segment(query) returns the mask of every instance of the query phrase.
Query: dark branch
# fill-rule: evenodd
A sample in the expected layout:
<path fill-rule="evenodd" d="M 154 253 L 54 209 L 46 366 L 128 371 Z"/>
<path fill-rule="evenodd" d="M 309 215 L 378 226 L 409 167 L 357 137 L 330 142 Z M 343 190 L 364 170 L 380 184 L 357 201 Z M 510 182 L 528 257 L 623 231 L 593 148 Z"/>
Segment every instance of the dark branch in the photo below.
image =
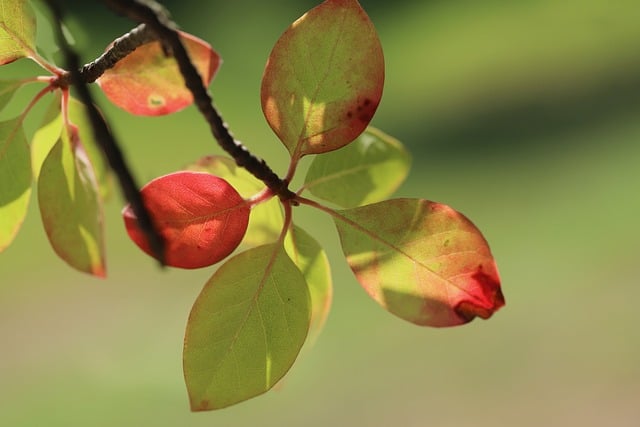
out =
<path fill-rule="evenodd" d="M 235 140 L 218 112 L 214 106 L 212 98 L 205 87 L 197 70 L 191 61 L 181 41 L 175 25 L 168 17 L 166 13 L 158 3 L 152 0 L 104 0 L 113 10 L 124 15 L 137 22 L 146 24 L 150 30 L 155 33 L 167 51 L 173 54 L 185 81 L 186 86 L 191 92 L 197 107 L 209 125 L 212 133 L 218 143 L 227 153 L 231 155 L 239 166 L 243 167 L 263 182 L 276 194 L 282 199 L 295 199 L 295 194 L 288 189 L 288 183 L 284 180 L 280 179 L 266 163 L 249 152 L 239 141 Z"/>
<path fill-rule="evenodd" d="M 142 24 L 115 40 L 108 50 L 102 55 L 92 62 L 85 65 L 80 69 L 80 78 L 86 83 L 93 83 L 107 70 L 113 67 L 119 61 L 131 53 L 137 48 L 156 39 L 154 32 L 148 30 L 146 26 Z M 70 77 L 70 73 L 59 79 L 59 86 L 63 87 L 69 84 Z"/>
<path fill-rule="evenodd" d="M 88 115 L 92 126 L 94 135 L 112 169 L 118 177 L 121 188 L 132 209 L 136 216 L 140 227 L 146 235 L 152 251 L 157 259 L 164 265 L 164 242 L 161 236 L 154 227 L 152 220 L 143 202 L 140 194 L 120 149 L 114 137 L 94 103 L 91 95 L 80 71 L 80 62 L 78 56 L 68 43 L 63 33 L 61 25 L 62 21 L 61 12 L 57 6 L 55 0 L 47 0 L 56 24 L 54 30 L 60 47 L 64 55 L 71 82 L 76 89 L 81 102 L 86 106 Z"/>

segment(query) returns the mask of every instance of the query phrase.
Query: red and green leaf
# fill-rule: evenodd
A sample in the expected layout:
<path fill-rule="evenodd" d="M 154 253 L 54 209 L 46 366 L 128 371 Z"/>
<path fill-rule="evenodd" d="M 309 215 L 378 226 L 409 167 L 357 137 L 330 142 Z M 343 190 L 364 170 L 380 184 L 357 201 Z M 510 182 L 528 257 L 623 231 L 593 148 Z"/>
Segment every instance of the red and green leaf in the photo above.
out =
<path fill-rule="evenodd" d="M 393 314 L 419 325 L 442 327 L 464 324 L 476 317 L 488 318 L 504 304 L 497 268 L 487 243 L 478 229 L 465 217 L 448 206 L 424 200 L 412 199 L 397 199 L 348 210 L 338 211 L 334 217 L 345 255 L 358 280 L 372 298 Z"/>
<path fill-rule="evenodd" d="M 21 58 L 31 56 L 35 50 L 36 30 L 36 22 L 35 15 L 31 7 L 26 0 L 0 0 L 0 66 L 9 63 Z"/>
<path fill-rule="evenodd" d="M 190 105 L 193 100 L 191 93 L 186 87 L 181 73 L 174 58 L 166 55 L 159 41 L 153 41 L 138 48 L 104 73 L 97 81 L 107 98 L 116 105 L 130 113 L 138 115 L 155 116 L 176 112 Z M 220 65 L 221 61 L 219 56 L 208 43 L 192 35 L 180 32 L 180 35 L 191 60 L 200 74 L 205 85 L 209 85 Z"/>
<path fill-rule="evenodd" d="M 244 168 L 238 167 L 231 158 L 220 156 L 208 156 L 187 167 L 190 170 L 206 172 L 224 179 L 235 188 L 241 196 L 247 199 L 265 189 L 265 184 L 256 178 Z M 273 198 L 268 201 L 252 207 L 248 228 L 242 243 L 252 246 L 257 246 L 275 241 L 281 232 L 284 221 L 278 198 Z"/>
<path fill-rule="evenodd" d="M 38 181 L 38 197 L 41 215 L 44 227 L 50 242 L 57 255 L 77 270 L 101 277 L 106 275 L 104 242 L 103 213 L 95 175 L 92 166 L 79 138 L 78 129 L 71 127 L 62 132 L 62 138 L 57 141 L 42 164 Z"/>
<path fill-rule="evenodd" d="M 0 111 L 2 111 L 9 102 L 17 90 L 22 86 L 23 82 L 22 80 L 0 80 Z"/>
<path fill-rule="evenodd" d="M 310 299 L 303 275 L 289 258 L 281 245 L 272 244 L 251 249 L 238 255 L 224 263 L 208 281 L 194 304 L 188 321 L 184 344 L 184 372 L 192 410 L 199 411 L 223 408 L 264 393 L 270 389 L 283 377 L 293 364 L 306 338 L 310 319 Z"/>
<path fill-rule="evenodd" d="M 29 149 L 20 118 L 7 121 L 0 122 L 0 253 L 11 244 L 18 232 L 23 222 L 27 212 L 31 191 L 31 169 Z"/>
<path fill-rule="evenodd" d="M 249 204 L 243 199 L 231 185 L 221 178 L 205 173 L 189 171 L 181 171 L 154 179 L 141 189 L 142 198 L 158 230 L 165 241 L 165 261 L 167 265 L 189 269 L 205 267 L 213 264 L 227 257 L 240 243 L 246 231 L 250 212 Z M 129 236 L 143 251 L 154 256 L 145 234 L 140 228 L 136 216 L 129 205 L 123 211 L 123 217 Z"/>
<path fill-rule="evenodd" d="M 81 102 L 70 96 L 68 107 L 68 116 L 71 123 L 77 126 L 80 138 L 92 165 L 96 178 L 100 192 L 101 197 L 107 197 L 110 193 L 110 177 L 109 168 L 101 148 L 95 138 L 92 125 L 86 107 Z"/>
<path fill-rule="evenodd" d="M 262 108 L 268 123 L 295 159 L 307 154 L 318 154 L 337 149 L 353 141 L 368 125 L 381 99 L 384 76 L 384 62 L 381 46 L 374 27 L 357 0 L 327 0 L 297 20 L 279 39 L 271 52 L 263 77 L 261 93 Z"/>
<path fill-rule="evenodd" d="M 311 322 L 309 330 L 309 338 L 311 342 L 315 341 L 323 328 L 329 313 L 332 301 L 333 291 L 331 275 L 329 262 L 325 251 L 316 240 L 301 228 L 292 226 L 285 239 L 285 248 L 287 253 L 302 273 L 308 286 L 311 300 Z"/>
<path fill-rule="evenodd" d="M 92 126 L 87 115 L 86 109 L 82 103 L 70 96 L 68 104 L 68 115 L 70 123 L 76 126 L 83 147 L 93 168 L 101 197 L 107 197 L 110 193 L 110 173 L 103 154 L 95 139 Z M 40 128 L 35 132 L 31 143 L 32 165 L 34 176 L 37 180 L 42 163 L 61 135 L 63 124 L 63 116 L 61 111 L 60 94 L 57 93 L 45 113 Z"/>
<path fill-rule="evenodd" d="M 307 174 L 304 187 L 317 197 L 334 203 L 342 207 L 351 208 L 381 201 L 392 195 L 407 177 L 411 163 L 409 154 L 399 141 L 374 128 L 370 127 L 352 143 L 342 149 L 314 157 Z"/>

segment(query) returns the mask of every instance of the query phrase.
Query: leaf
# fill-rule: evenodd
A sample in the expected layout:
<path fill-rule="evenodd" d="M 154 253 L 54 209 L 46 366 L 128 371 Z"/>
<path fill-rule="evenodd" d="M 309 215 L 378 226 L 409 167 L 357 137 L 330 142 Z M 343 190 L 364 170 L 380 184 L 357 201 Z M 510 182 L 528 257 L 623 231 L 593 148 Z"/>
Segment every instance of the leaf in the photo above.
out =
<path fill-rule="evenodd" d="M 250 198 L 265 188 L 265 184 L 256 178 L 243 168 L 237 166 L 232 159 L 221 156 L 207 156 L 202 158 L 195 163 L 187 167 L 186 169 L 209 173 L 225 180 L 234 187 L 243 198 Z M 257 246 L 275 241 L 278 237 L 283 227 L 284 221 L 278 198 L 274 197 L 270 200 L 253 207 L 249 221 L 249 225 L 242 243 L 252 246 Z"/>
<path fill-rule="evenodd" d="M 184 344 L 184 372 L 192 410 L 200 411 L 224 408 L 268 391 L 283 377 L 293 364 L 306 338 L 310 318 L 309 294 L 302 274 L 288 257 L 280 244 L 271 244 L 251 249 L 238 255 L 224 263 L 209 280 L 195 302 L 188 320 Z"/>
<path fill-rule="evenodd" d="M 36 24 L 35 16 L 31 7 L 26 0 L 0 0 L 0 66 L 24 57 L 31 56 L 35 50 Z"/>
<path fill-rule="evenodd" d="M 92 126 L 87 114 L 86 107 L 79 101 L 70 96 L 68 104 L 68 111 L 69 121 L 78 128 L 79 138 L 93 168 L 101 198 L 107 198 L 110 194 L 111 186 L 109 170 L 101 149 L 95 139 Z M 37 180 L 42 163 L 61 135 L 63 124 L 63 118 L 61 110 L 61 98 L 59 92 L 54 98 L 44 115 L 41 126 L 34 134 L 31 145 L 32 159 L 32 166 L 35 177 Z"/>
<path fill-rule="evenodd" d="M 61 137 L 63 122 L 61 111 L 61 96 L 59 91 L 55 91 L 54 98 L 45 112 L 40 126 L 33 135 L 31 143 L 31 161 L 34 180 L 38 180 L 41 168 L 44 161 L 50 152 L 54 145 L 58 142 Z"/>
<path fill-rule="evenodd" d="M 285 240 L 285 248 L 287 253 L 302 273 L 308 286 L 311 299 L 311 322 L 309 332 L 309 340 L 314 343 L 324 326 L 330 310 L 333 294 L 330 266 L 326 253 L 316 240 L 301 228 L 294 226 L 289 230 Z"/>
<path fill-rule="evenodd" d="M 166 55 L 163 50 L 159 41 L 155 41 L 139 47 L 102 75 L 97 81 L 102 90 L 110 101 L 131 114 L 153 116 L 168 114 L 176 112 L 190 105 L 193 100 L 191 93 L 186 87 L 181 73 L 174 58 Z M 208 43 L 192 35 L 181 32 L 180 36 L 191 59 L 201 76 L 204 84 L 208 86 L 219 67 L 221 62 L 219 55 L 214 51 Z"/>
<path fill-rule="evenodd" d="M 478 229 L 465 217 L 448 206 L 424 200 L 412 199 L 397 199 L 348 210 L 337 211 L 334 217 L 345 255 L 358 280 L 372 298 L 393 314 L 419 325 L 442 327 L 467 323 L 477 316 L 487 319 L 504 304 L 497 268 L 487 243 Z"/>
<path fill-rule="evenodd" d="M 29 149 L 22 127 L 21 118 L 0 122 L 0 253 L 11 244 L 18 232 L 23 222 L 27 212 L 31 190 L 31 175 Z"/>
<path fill-rule="evenodd" d="M 374 128 L 370 127 L 352 143 L 342 149 L 315 157 L 307 173 L 305 181 L 305 186 L 311 193 L 320 198 L 344 207 L 350 208 L 381 201 L 392 195 L 407 177 L 410 166 L 410 156 L 400 142 L 393 138 Z"/>
<path fill-rule="evenodd" d="M 295 159 L 307 154 L 318 154 L 337 149 L 353 141 L 368 125 L 380 101 L 384 78 L 384 63 L 382 49 L 374 27 L 364 11 L 356 0 L 327 0 L 298 19 L 279 39 L 271 52 L 263 77 L 261 93 L 262 108 L 268 123 Z"/>
<path fill-rule="evenodd" d="M 82 146 L 77 129 L 72 127 L 62 133 L 62 137 L 48 154 L 42 166 L 38 182 L 38 198 L 43 225 L 50 242 L 56 254 L 74 268 L 80 271 L 103 278 L 106 274 L 103 224 L 103 213 L 95 176 L 90 162 Z"/>
<path fill-rule="evenodd" d="M 100 192 L 100 196 L 104 198 L 110 196 L 110 178 L 109 169 L 105 157 L 101 148 L 98 144 L 95 138 L 93 127 L 86 108 L 81 102 L 70 96 L 68 107 L 69 120 L 78 128 L 79 135 L 85 150 L 93 167 Z"/>
<path fill-rule="evenodd" d="M 189 269 L 205 267 L 213 264 L 225 258 L 238 246 L 246 231 L 250 212 L 249 205 L 228 182 L 222 179 L 206 173 L 187 171 L 181 171 L 156 178 L 141 188 L 141 196 L 159 232 L 165 241 L 165 261 L 167 265 Z M 139 227 L 136 216 L 129 205 L 123 211 L 123 218 L 130 238 L 146 253 L 153 256 L 145 234 Z"/>
<path fill-rule="evenodd" d="M 22 80 L 0 80 L 0 112 L 4 109 L 11 99 L 17 90 L 22 86 L 23 82 Z"/>

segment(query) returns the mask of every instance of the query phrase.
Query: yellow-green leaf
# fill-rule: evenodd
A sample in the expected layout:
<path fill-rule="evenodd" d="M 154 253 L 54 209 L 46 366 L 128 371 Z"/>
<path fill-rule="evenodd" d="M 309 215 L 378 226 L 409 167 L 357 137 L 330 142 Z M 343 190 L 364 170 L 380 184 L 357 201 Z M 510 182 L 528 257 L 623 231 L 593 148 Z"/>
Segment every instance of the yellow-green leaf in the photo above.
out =
<path fill-rule="evenodd" d="M 38 182 L 38 197 L 41 215 L 44 227 L 50 242 L 57 255 L 77 270 L 101 277 L 106 275 L 104 249 L 103 214 L 94 171 L 86 153 L 79 142 L 77 129 L 73 128 L 69 132 L 65 131 L 49 153 L 42 166 Z"/>
<path fill-rule="evenodd" d="M 8 121 L 0 122 L 0 252 L 10 245 L 17 234 L 23 222 L 27 212 L 31 191 L 31 171 L 29 150 L 20 119 L 14 119 Z"/>
<path fill-rule="evenodd" d="M 267 63 L 262 82 L 261 95 L 262 108 L 268 123 L 295 159 L 307 154 L 317 154 L 337 149 L 353 141 L 366 127 L 372 118 L 381 98 L 384 79 L 384 61 L 381 47 L 375 28 L 357 0 L 326 0 L 300 18 L 287 29 L 274 46 Z"/>
<path fill-rule="evenodd" d="M 302 273 L 308 285 L 311 299 L 311 322 L 309 330 L 309 341 L 314 342 L 322 330 L 328 316 L 332 302 L 333 292 L 332 282 L 329 262 L 325 251 L 316 240 L 305 231 L 294 225 L 289 231 L 285 240 L 285 248 L 287 253 Z"/>
<path fill-rule="evenodd" d="M 305 188 L 318 197 L 336 204 L 342 207 L 351 208 L 381 201 L 392 195 L 407 177 L 411 163 L 409 154 L 400 142 L 393 138 L 374 128 L 370 127 L 352 143 L 341 149 L 315 157 L 307 173 L 305 181 Z"/>
<path fill-rule="evenodd" d="M 44 161 L 53 147 L 61 136 L 63 124 L 60 104 L 61 100 L 61 96 L 57 91 L 52 101 L 45 112 L 42 121 L 41 126 L 37 129 L 32 138 L 31 145 L 31 160 L 34 179 L 38 180 L 41 168 Z"/>
<path fill-rule="evenodd" d="M 281 245 L 272 244 L 250 249 L 230 259 L 219 268 L 207 283 L 192 308 L 187 327 L 184 346 L 184 372 L 192 410 L 200 411 L 224 408 L 268 391 L 281 379 L 293 364 L 306 338 L 310 319 L 310 307 L 309 294 L 302 274 L 289 258 Z"/>
<path fill-rule="evenodd" d="M 30 56 L 35 49 L 36 29 L 36 22 L 35 15 L 31 7 L 26 0 L 0 0 L 0 66 L 24 57 Z"/>
<path fill-rule="evenodd" d="M 504 304 L 497 268 L 487 243 L 479 230 L 465 217 L 448 206 L 420 199 L 396 199 L 352 209 L 335 212 L 334 218 L 340 237 L 343 250 L 351 267 L 360 283 L 373 299 L 393 314 L 419 325 L 440 327 L 464 324 L 476 317 L 488 318 Z"/>

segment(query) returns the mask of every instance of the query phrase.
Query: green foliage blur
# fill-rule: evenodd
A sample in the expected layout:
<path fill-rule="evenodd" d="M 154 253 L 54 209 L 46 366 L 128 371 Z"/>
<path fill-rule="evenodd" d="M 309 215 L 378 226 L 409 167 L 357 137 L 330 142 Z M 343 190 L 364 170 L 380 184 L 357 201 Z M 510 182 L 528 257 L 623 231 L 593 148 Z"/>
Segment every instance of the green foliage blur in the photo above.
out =
<path fill-rule="evenodd" d="M 325 330 L 313 348 L 305 350 L 279 390 L 221 412 L 190 414 L 181 371 L 182 338 L 190 306 L 213 269 L 193 271 L 162 270 L 127 239 L 119 214 L 123 204 L 116 190 L 107 205 L 109 279 L 102 281 L 79 274 L 64 265 L 47 245 L 34 196 L 28 219 L 13 245 L 0 256 L 0 426 L 116 426 L 123 425 L 188 426 L 323 426 L 328 425 L 397 426 L 635 426 L 640 418 L 640 335 L 633 326 L 640 293 L 637 271 L 640 205 L 640 8 L 638 0 L 414 1 L 361 1 L 379 30 L 386 56 L 387 78 L 382 103 L 372 124 L 404 142 L 414 156 L 413 170 L 398 194 L 446 203 L 469 216 L 487 237 L 500 268 L 507 305 L 491 319 L 452 329 L 423 329 L 402 321 L 385 312 L 362 291 L 343 260 L 331 219 L 300 206 L 298 223 L 328 247 L 335 285 L 335 302 Z M 211 88 L 215 102 L 237 137 L 284 175 L 288 155 L 265 123 L 259 104 L 260 78 L 271 46 L 291 22 L 316 3 L 308 0 L 240 1 L 230 2 L 165 2 L 182 28 L 210 42 L 225 61 Z M 206 154 L 220 153 L 194 108 L 163 118 L 132 117 L 110 106 L 96 89 L 95 94 L 123 146 L 140 183 L 178 169 Z M 68 25 L 85 62 L 97 57 L 109 42 L 133 26 L 93 2 L 66 2 L 72 12 Z M 21 60 L 0 70 L 0 78 L 41 73 L 33 64 Z M 25 89 L 2 119 L 20 111 L 34 91 Z M 29 135 L 37 127 L 40 109 L 27 122 Z"/>

